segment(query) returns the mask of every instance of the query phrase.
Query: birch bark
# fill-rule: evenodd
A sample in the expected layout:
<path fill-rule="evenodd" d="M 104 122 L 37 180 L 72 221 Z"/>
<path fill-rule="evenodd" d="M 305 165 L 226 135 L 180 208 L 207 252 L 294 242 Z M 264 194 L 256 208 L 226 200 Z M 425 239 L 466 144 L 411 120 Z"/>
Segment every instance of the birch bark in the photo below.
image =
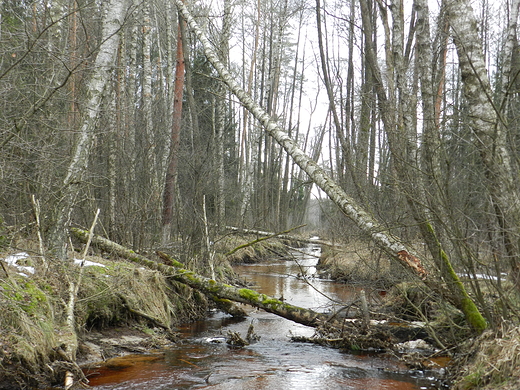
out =
<path fill-rule="evenodd" d="M 447 1 L 447 12 L 459 60 L 459 64 L 468 114 L 467 124 L 475 135 L 474 142 L 486 171 L 486 185 L 489 192 L 511 267 L 511 279 L 520 290 L 520 202 L 517 170 L 507 144 L 507 137 L 508 125 L 501 109 L 494 104 L 490 82 L 488 77 L 482 45 L 478 34 L 476 17 L 468 0 Z M 515 19 L 510 24 L 516 27 L 516 19 L 518 15 L 518 2 L 514 1 L 515 9 L 512 14 Z M 512 40 L 514 36 L 514 32 L 507 35 Z M 513 42 L 505 48 L 512 50 Z M 507 74 L 510 69 L 503 69 Z M 510 57 L 511 53 L 505 55 Z"/>
<path fill-rule="evenodd" d="M 80 193 L 81 187 L 87 170 L 97 123 L 102 106 L 104 93 L 110 79 L 110 73 L 115 62 L 119 43 L 119 31 L 123 24 L 129 0 L 113 0 L 107 3 L 103 23 L 100 49 L 93 66 L 94 70 L 86 88 L 87 94 L 85 101 L 85 115 L 74 146 L 72 158 L 63 181 L 63 188 L 54 226 L 50 236 L 50 247 L 60 259 L 65 259 L 66 255 L 67 231 L 76 199 Z"/>
<path fill-rule="evenodd" d="M 444 249 L 432 224 L 429 212 L 424 206 L 424 187 L 417 178 L 417 168 L 415 162 L 416 147 L 411 136 L 412 125 L 406 108 L 401 106 L 411 103 L 406 98 L 404 75 L 405 69 L 401 42 L 402 32 L 402 25 L 395 23 L 393 30 L 395 44 L 391 48 L 387 48 L 386 53 L 392 57 L 386 60 L 392 70 L 389 80 L 395 80 L 388 83 L 388 95 L 386 91 L 382 74 L 372 45 L 367 44 L 366 56 L 368 65 L 371 69 L 378 98 L 381 117 L 388 139 L 393 161 L 398 178 L 414 219 L 429 250 L 446 283 L 449 293 L 442 291 L 442 286 L 429 285 L 434 291 L 438 291 L 463 312 L 468 323 L 478 332 L 482 331 L 487 327 L 487 323 L 470 297 L 452 266 L 451 261 Z M 364 36 L 366 40 L 370 42 L 372 36 L 371 27 L 366 0 L 360 0 Z M 400 2 L 394 9 L 397 13 L 401 12 Z M 401 17 L 393 13 L 394 20 Z"/>
<path fill-rule="evenodd" d="M 153 2 L 145 2 L 143 5 L 143 24 L 142 28 L 143 34 L 143 58 L 142 81 L 142 109 L 144 124 L 144 130 L 147 142 L 146 149 L 146 160 L 145 164 L 147 171 L 147 179 L 152 193 L 158 190 L 159 183 L 157 171 L 156 135 L 154 131 L 153 111 L 152 106 L 153 101 L 152 90 L 152 78 L 153 70 L 151 58 L 152 54 L 152 24 L 151 17 Z"/>
<path fill-rule="evenodd" d="M 226 118 L 225 118 L 227 102 L 226 93 L 226 87 L 220 82 L 218 89 L 218 97 L 216 111 L 217 116 L 216 131 L 216 149 L 215 161 L 217 168 L 218 182 L 217 205 L 217 224 L 219 227 L 224 223 L 226 213 L 225 190 L 225 178 L 224 155 L 224 151 Z M 230 0 L 224 0 L 224 10 L 222 30 L 220 42 L 220 59 L 224 65 L 227 65 L 229 53 L 229 41 L 231 33 L 231 16 L 232 9 Z"/>

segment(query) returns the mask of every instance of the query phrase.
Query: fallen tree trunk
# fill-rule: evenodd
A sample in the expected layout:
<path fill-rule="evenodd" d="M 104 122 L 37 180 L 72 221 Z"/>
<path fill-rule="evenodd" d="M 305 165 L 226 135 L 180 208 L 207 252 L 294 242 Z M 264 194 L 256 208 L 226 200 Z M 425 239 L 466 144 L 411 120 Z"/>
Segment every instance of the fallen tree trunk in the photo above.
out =
<path fill-rule="evenodd" d="M 267 237 L 275 237 L 284 240 L 312 244 L 330 246 L 341 246 L 341 244 L 323 240 L 310 238 L 304 238 L 282 233 L 276 233 L 264 231 L 253 229 L 240 228 L 231 226 L 224 227 L 228 230 L 239 233 L 252 234 Z"/>
<path fill-rule="evenodd" d="M 248 304 L 298 323 L 312 327 L 316 327 L 326 322 L 330 318 L 327 315 L 286 303 L 278 299 L 262 294 L 250 289 L 231 286 L 197 274 L 189 270 L 175 266 L 181 263 L 173 263 L 174 267 L 153 261 L 101 236 L 95 235 L 92 238 L 91 245 L 98 248 L 160 272 L 166 276 L 178 282 L 182 283 L 207 294 L 222 299 L 228 299 L 237 302 Z M 75 228 L 70 229 L 74 236 L 83 242 L 87 242 L 89 233 L 88 231 Z"/>
<path fill-rule="evenodd" d="M 153 261 L 101 236 L 94 235 L 91 240 L 91 245 L 100 249 L 162 273 L 163 275 L 176 281 L 187 285 L 208 295 L 218 304 L 234 301 L 250 305 L 298 323 L 308 326 L 319 328 L 317 333 L 326 333 L 344 341 L 328 344 L 332 346 L 360 349 L 370 348 L 381 349 L 391 348 L 395 343 L 411 340 L 429 338 L 423 327 L 406 324 L 393 325 L 382 321 L 377 321 L 368 325 L 362 321 L 337 318 L 333 315 L 321 313 L 289 304 L 277 299 L 247 288 L 240 288 L 219 282 L 183 268 L 182 264 L 170 258 L 166 254 L 159 252 L 160 257 L 167 259 L 171 265 L 167 265 Z M 90 232 L 81 229 L 71 228 L 73 235 L 86 244 Z"/>
<path fill-rule="evenodd" d="M 448 269 L 444 276 L 447 282 L 432 276 L 424 266 L 420 258 L 415 255 L 409 246 L 389 232 L 387 228 L 376 220 L 374 216 L 366 211 L 335 182 L 323 168 L 305 154 L 294 140 L 290 138 L 274 118 L 258 104 L 251 97 L 240 85 L 219 58 L 210 42 L 194 18 L 183 0 L 174 0 L 176 7 L 202 45 L 206 57 L 217 71 L 222 79 L 247 110 L 263 125 L 265 131 L 290 155 L 293 160 L 311 179 L 318 187 L 322 189 L 339 208 L 347 216 L 381 248 L 390 256 L 402 264 L 426 284 L 429 288 L 438 293 L 463 312 L 468 323 L 478 334 L 484 331 L 488 325 L 475 303 L 454 271 L 449 258 L 439 245 L 441 262 L 438 267 Z M 433 229 L 429 223 L 427 229 Z"/>

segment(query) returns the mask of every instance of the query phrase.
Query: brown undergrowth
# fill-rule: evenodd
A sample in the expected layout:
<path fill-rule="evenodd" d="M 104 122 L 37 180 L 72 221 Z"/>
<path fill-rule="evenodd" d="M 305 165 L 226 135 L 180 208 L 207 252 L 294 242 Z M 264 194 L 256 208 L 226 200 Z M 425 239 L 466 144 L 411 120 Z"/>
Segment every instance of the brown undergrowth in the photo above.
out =
<path fill-rule="evenodd" d="M 322 277 L 352 284 L 376 284 L 380 286 L 390 286 L 400 281 L 410 279 L 409 275 L 400 267 L 396 267 L 394 263 L 379 249 L 365 242 L 361 241 L 335 247 L 323 247 L 322 252 L 317 267 L 318 271 Z"/>
<path fill-rule="evenodd" d="M 231 234 L 223 237 L 215 242 L 215 251 L 222 256 L 225 256 L 226 261 L 230 264 L 250 263 L 258 263 L 274 257 L 281 257 L 288 256 L 289 252 L 288 246 L 278 239 L 269 239 L 257 242 L 259 237 L 251 234 Z M 232 251 L 231 255 L 224 255 Z"/>
<path fill-rule="evenodd" d="M 470 390 L 474 389 L 485 390 L 516 390 L 520 388 L 520 327 L 512 326 L 507 329 L 496 331 L 489 330 L 477 338 L 468 342 L 465 346 L 466 353 L 460 355 L 454 366 L 454 390 Z"/>

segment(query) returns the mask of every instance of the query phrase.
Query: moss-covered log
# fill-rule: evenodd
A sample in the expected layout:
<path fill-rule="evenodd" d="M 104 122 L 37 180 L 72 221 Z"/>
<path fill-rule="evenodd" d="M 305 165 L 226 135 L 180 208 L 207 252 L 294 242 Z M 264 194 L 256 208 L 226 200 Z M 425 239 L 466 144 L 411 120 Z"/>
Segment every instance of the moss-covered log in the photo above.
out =
<path fill-rule="evenodd" d="M 170 278 L 212 296 L 222 299 L 228 299 L 233 301 L 247 304 L 264 310 L 301 324 L 315 327 L 322 324 L 328 320 L 328 316 L 314 311 L 289 304 L 277 299 L 247 288 L 239 288 L 213 280 L 186 269 L 174 266 L 170 266 L 153 261 L 101 236 L 95 235 L 92 238 L 92 245 L 98 248 L 160 272 Z M 81 229 L 73 228 L 71 230 L 75 237 L 85 243 L 88 238 L 89 232 Z M 179 262 L 173 265 L 180 265 Z"/>

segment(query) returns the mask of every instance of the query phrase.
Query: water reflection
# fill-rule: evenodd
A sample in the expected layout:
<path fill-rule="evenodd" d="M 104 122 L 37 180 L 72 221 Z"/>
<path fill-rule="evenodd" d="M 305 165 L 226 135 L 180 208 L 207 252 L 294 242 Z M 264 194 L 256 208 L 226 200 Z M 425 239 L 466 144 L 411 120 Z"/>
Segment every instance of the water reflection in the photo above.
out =
<path fill-rule="evenodd" d="M 184 326 L 181 330 L 185 340 L 149 360 L 135 361 L 135 364 L 113 364 L 111 368 L 104 368 L 95 373 L 90 373 L 91 384 L 94 388 L 107 390 L 124 389 L 224 389 L 270 390 L 287 389 L 295 390 L 322 389 L 391 389 L 395 390 L 436 389 L 437 385 L 423 378 L 413 378 L 399 361 L 378 355 L 371 356 L 350 354 L 316 345 L 290 342 L 289 335 L 311 336 L 315 330 L 265 312 L 248 307 L 250 317 L 244 320 L 237 320 L 216 311 L 209 319 Z M 344 285 L 312 278 L 307 282 L 297 275 L 312 269 L 318 260 L 313 256 L 299 256 L 297 261 L 274 261 L 266 264 L 238 266 L 236 270 L 242 277 L 255 285 L 260 292 L 277 297 L 282 297 L 291 304 L 323 311 L 330 310 L 332 303 L 327 296 L 344 305 L 356 299 L 358 289 Z M 244 337 L 251 322 L 260 336 L 260 341 L 242 349 L 231 348 L 221 342 L 228 331 L 238 332 Z"/>
<path fill-rule="evenodd" d="M 339 305 L 347 305 L 356 300 L 361 287 L 354 287 L 315 277 L 317 258 L 313 256 L 300 254 L 291 259 L 251 265 L 242 265 L 235 267 L 235 271 L 246 281 L 252 283 L 259 292 L 278 298 L 282 298 L 293 305 L 300 306 L 323 312 L 331 310 Z"/>

